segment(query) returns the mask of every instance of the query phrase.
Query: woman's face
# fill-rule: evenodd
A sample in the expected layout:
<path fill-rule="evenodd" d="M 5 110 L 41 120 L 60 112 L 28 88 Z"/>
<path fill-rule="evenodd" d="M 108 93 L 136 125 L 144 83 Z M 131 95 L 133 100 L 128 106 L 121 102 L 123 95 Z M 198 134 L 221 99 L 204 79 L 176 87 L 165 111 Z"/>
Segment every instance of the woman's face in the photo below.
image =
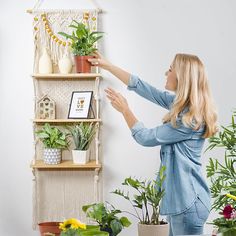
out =
<path fill-rule="evenodd" d="M 166 71 L 165 75 L 167 76 L 166 81 L 166 83 L 165 88 L 168 90 L 176 92 L 174 91 L 176 91 L 178 82 L 176 73 L 175 72 L 172 67 L 171 65 L 168 71 Z"/>

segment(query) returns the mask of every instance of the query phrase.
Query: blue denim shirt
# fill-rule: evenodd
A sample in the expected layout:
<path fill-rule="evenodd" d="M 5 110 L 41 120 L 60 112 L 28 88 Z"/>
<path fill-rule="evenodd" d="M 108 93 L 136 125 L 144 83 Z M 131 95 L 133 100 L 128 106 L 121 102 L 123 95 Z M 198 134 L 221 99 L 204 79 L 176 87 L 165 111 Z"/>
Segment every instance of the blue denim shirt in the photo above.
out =
<path fill-rule="evenodd" d="M 154 128 L 146 128 L 143 123 L 138 121 L 131 129 L 133 138 L 140 144 L 144 146 L 156 146 L 161 145 L 160 155 L 161 159 L 161 165 L 166 166 L 166 178 L 163 184 L 163 188 L 165 189 L 165 194 L 161 202 L 160 209 L 160 214 L 165 215 L 174 215 L 182 213 L 191 207 L 198 197 L 210 211 L 211 206 L 210 201 L 210 192 L 201 172 L 201 161 L 200 163 L 201 153 L 205 140 L 202 136 L 204 132 L 204 125 L 197 131 L 183 125 L 180 114 L 177 120 L 177 127 L 175 128 L 168 122 Z M 158 90 L 147 83 L 141 80 L 136 76 L 132 75 L 129 82 L 128 89 L 134 91 L 141 96 L 162 107 L 169 110 L 174 100 L 175 96 L 165 91 L 165 92 Z"/>

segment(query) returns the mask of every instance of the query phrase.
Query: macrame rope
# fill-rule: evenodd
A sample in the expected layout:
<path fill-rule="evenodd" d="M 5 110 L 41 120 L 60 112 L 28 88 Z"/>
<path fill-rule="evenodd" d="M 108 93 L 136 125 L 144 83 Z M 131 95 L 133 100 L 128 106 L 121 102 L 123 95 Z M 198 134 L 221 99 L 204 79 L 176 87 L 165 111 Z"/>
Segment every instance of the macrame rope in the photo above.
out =
<path fill-rule="evenodd" d="M 46 48 L 50 54 L 53 63 L 56 65 L 63 55 L 68 50 L 65 46 L 70 46 L 70 42 L 65 40 L 62 36 L 58 35 L 59 31 L 65 32 L 71 34 L 72 29 L 67 26 L 71 24 L 72 20 L 77 20 L 75 21 L 81 22 L 85 24 L 89 27 L 91 31 L 97 31 L 97 25 L 98 21 L 97 20 L 98 14 L 97 10 L 59 10 L 57 11 L 55 10 L 48 12 L 44 10 L 37 10 L 33 12 L 34 17 L 33 26 L 33 31 L 35 50 L 35 55 L 34 72 L 38 72 L 38 62 L 43 48 Z"/>

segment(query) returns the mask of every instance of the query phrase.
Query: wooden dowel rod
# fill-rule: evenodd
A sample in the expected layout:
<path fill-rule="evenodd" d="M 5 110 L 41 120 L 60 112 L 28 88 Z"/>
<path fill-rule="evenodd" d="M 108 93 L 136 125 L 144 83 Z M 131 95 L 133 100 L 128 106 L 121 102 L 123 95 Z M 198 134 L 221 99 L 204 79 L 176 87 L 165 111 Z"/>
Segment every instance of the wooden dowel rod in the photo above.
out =
<path fill-rule="evenodd" d="M 105 11 L 99 8 L 97 9 L 98 13 L 105 13 Z M 31 9 L 27 9 L 26 11 L 27 13 L 32 14 L 33 12 L 33 10 Z"/>

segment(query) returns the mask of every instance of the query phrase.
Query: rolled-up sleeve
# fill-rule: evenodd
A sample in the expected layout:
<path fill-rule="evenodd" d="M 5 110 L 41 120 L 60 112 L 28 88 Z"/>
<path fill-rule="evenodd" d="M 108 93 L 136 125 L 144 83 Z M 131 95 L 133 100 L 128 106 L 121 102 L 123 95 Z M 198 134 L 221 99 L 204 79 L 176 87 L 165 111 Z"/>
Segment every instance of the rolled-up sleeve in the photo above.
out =
<path fill-rule="evenodd" d="M 171 94 L 166 91 L 161 91 L 150 85 L 146 82 L 141 80 L 138 76 L 132 75 L 131 75 L 127 89 L 135 92 L 141 96 L 152 102 L 161 106 L 164 108 L 169 110 L 170 109 L 174 99 L 175 95 Z"/>
<path fill-rule="evenodd" d="M 131 129 L 131 133 L 136 142 L 143 146 L 155 146 L 175 143 L 186 140 L 191 139 L 193 134 L 193 130 L 191 128 L 185 127 L 182 123 L 178 124 L 176 128 L 171 125 L 171 123 L 167 123 L 157 127 L 148 129 L 144 126 L 142 122 L 138 121 L 134 125 Z"/>

